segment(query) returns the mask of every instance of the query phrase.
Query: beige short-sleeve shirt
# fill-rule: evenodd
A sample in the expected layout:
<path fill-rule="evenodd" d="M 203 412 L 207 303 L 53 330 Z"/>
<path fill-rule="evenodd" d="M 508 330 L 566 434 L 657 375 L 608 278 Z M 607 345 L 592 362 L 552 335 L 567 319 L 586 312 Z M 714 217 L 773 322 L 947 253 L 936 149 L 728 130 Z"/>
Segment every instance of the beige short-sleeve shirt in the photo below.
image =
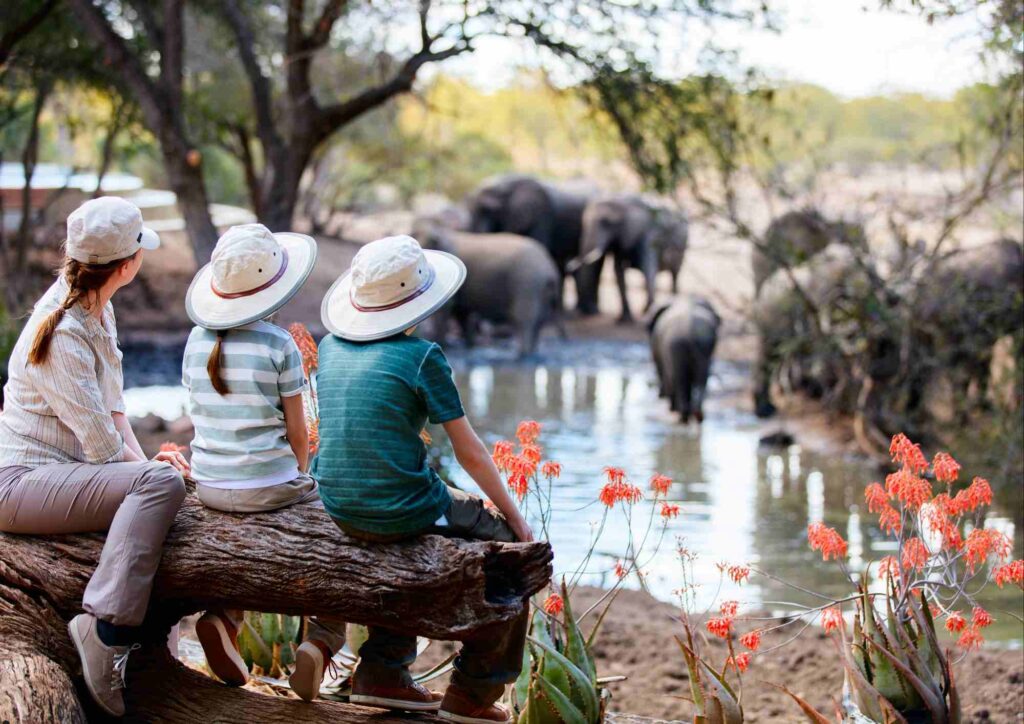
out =
<path fill-rule="evenodd" d="M 4 410 L 0 414 L 0 466 L 20 465 L 32 467 L 56 463 L 81 462 L 96 464 L 123 461 L 125 442 L 113 423 L 112 412 L 125 412 L 123 395 L 122 354 L 117 344 L 116 323 L 112 306 L 108 303 L 103 311 L 102 321 L 91 315 L 79 304 L 66 311 L 52 338 L 47 361 L 40 365 L 28 364 L 27 356 L 38 327 L 45 317 L 62 303 L 68 291 L 67 283 L 62 277 L 52 285 L 38 302 L 12 353 L 9 364 L 9 380 L 5 388 Z"/>

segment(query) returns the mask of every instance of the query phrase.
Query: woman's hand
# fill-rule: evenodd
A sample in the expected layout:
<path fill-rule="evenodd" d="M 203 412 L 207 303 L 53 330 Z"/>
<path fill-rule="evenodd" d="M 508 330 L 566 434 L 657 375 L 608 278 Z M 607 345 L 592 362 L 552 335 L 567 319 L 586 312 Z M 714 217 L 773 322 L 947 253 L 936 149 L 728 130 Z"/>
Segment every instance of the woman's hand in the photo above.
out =
<path fill-rule="evenodd" d="M 509 525 L 516 537 L 521 542 L 533 542 L 534 538 L 531 528 L 522 515 L 518 513 L 512 517 L 507 519 Z"/>
<path fill-rule="evenodd" d="M 157 453 L 152 459 L 153 461 L 164 462 L 169 464 L 183 475 L 187 475 L 190 471 L 190 467 L 188 462 L 184 456 L 179 452 L 175 451 L 163 451 Z"/>

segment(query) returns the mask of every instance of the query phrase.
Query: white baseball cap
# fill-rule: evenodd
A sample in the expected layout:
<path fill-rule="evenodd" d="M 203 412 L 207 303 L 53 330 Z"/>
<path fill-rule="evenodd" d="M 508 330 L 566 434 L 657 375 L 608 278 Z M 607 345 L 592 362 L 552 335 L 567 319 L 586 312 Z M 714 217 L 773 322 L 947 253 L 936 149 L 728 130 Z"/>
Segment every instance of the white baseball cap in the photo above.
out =
<path fill-rule="evenodd" d="M 305 235 L 289 232 L 273 233 L 260 223 L 232 226 L 218 240 L 209 263 L 196 274 L 186 296 L 186 307 L 189 317 L 198 325 L 213 330 L 228 329 L 265 318 L 281 307 L 296 294 L 311 273 L 317 254 L 315 239 Z"/>
<path fill-rule="evenodd" d="M 389 337 L 410 328 L 438 310 L 455 294 L 465 281 L 467 269 L 460 259 L 448 253 L 432 250 L 423 250 L 417 240 L 406 234 L 376 240 L 362 247 L 356 254 L 348 271 L 335 281 L 322 302 L 321 319 L 326 328 L 336 336 L 353 341 L 369 341 Z"/>
<path fill-rule="evenodd" d="M 157 233 L 144 226 L 141 211 L 136 205 L 120 197 L 107 196 L 86 201 L 68 216 L 66 252 L 69 257 L 83 263 L 94 264 L 103 264 L 130 257 L 140 249 L 152 250 L 161 246 Z"/>

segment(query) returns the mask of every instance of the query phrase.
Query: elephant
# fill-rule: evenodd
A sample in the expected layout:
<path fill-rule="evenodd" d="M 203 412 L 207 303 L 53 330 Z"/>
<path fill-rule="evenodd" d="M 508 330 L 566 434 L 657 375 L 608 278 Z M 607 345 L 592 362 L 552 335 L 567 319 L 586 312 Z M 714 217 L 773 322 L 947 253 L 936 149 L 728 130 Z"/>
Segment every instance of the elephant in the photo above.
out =
<path fill-rule="evenodd" d="M 566 264 L 579 254 L 583 212 L 588 199 L 582 194 L 568 192 L 529 176 L 521 175 L 508 175 L 486 184 L 471 195 L 467 201 L 470 219 L 468 231 L 480 234 L 504 232 L 534 238 L 549 252 L 560 275 L 559 296 L 567 273 Z M 591 314 L 597 311 L 596 295 L 589 299 L 579 292 L 580 285 L 577 276 L 578 306 L 580 313 Z"/>
<path fill-rule="evenodd" d="M 583 232 L 579 257 L 570 263 L 569 269 L 600 267 L 606 253 L 611 253 L 614 259 L 616 278 L 621 300 L 620 322 L 630 322 L 633 318 L 628 302 L 625 275 L 626 268 L 636 268 L 644 274 L 647 294 L 645 313 L 653 306 L 655 277 L 658 271 L 665 270 L 671 272 L 673 293 L 678 289 L 677 278 L 682 265 L 688 241 L 688 221 L 683 213 L 658 206 L 646 199 L 633 195 L 618 195 L 594 200 L 587 204 L 583 217 Z"/>
<path fill-rule="evenodd" d="M 857 263 L 854 249 L 842 242 L 834 242 L 802 264 L 789 270 L 777 269 L 763 284 L 753 312 L 753 320 L 758 331 L 759 346 L 754 375 L 754 393 L 755 413 L 760 417 L 770 417 L 777 411 L 771 400 L 770 388 L 773 376 L 784 367 L 788 373 L 786 378 L 791 388 L 820 393 L 832 387 L 836 376 L 827 366 L 828 360 L 815 345 L 815 323 L 823 317 L 827 317 L 843 306 L 839 302 L 844 299 L 864 299 L 872 293 L 872 281 Z"/>
<path fill-rule="evenodd" d="M 538 242 L 528 237 L 507 233 L 478 234 L 450 229 L 436 220 L 420 219 L 414 224 L 413 235 L 425 248 L 446 251 L 459 257 L 467 267 L 466 282 L 449 307 L 440 312 L 425 332 L 441 344 L 445 341 L 448 318 L 455 317 L 467 346 L 474 345 L 478 321 L 484 320 L 497 324 L 510 324 L 518 335 L 518 356 L 522 358 L 535 355 L 542 326 L 549 323 L 556 325 L 561 335 L 565 337 L 561 314 L 559 290 L 561 278 L 551 257 Z"/>
<path fill-rule="evenodd" d="M 784 263 L 792 268 L 804 263 L 833 243 L 843 243 L 863 247 L 865 240 L 864 228 L 859 224 L 843 221 L 829 221 L 816 210 L 810 208 L 802 210 L 787 212 L 771 222 L 765 233 L 763 247 L 755 247 L 752 259 L 755 293 L 759 293 L 765 281 Z"/>
<path fill-rule="evenodd" d="M 940 257 L 926 268 L 917 284 L 918 293 L 913 305 L 916 333 L 912 352 L 918 357 L 911 366 L 911 392 L 908 406 L 912 410 L 920 406 L 927 381 L 939 369 L 947 371 L 954 390 L 954 405 L 963 418 L 969 403 L 968 396 L 971 383 L 977 383 L 978 401 L 985 405 L 994 345 L 1002 336 L 1016 336 L 1018 355 L 1024 330 L 1024 253 L 1020 242 L 1007 238 L 995 241 Z"/>
<path fill-rule="evenodd" d="M 721 319 L 707 298 L 696 296 L 676 297 L 673 301 L 658 308 L 649 317 L 648 325 L 652 353 L 659 380 L 659 396 L 669 398 L 671 411 L 678 413 L 681 422 L 688 423 L 691 416 L 699 423 L 703 422 L 703 402 Z"/>

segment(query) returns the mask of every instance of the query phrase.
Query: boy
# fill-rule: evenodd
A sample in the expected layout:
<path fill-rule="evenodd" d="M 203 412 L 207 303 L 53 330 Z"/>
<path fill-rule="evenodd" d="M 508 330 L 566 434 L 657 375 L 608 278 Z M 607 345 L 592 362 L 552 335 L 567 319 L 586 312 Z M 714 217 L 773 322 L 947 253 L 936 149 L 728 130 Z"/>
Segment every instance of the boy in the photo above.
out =
<path fill-rule="evenodd" d="M 344 532 L 360 539 L 383 542 L 396 541 L 429 532 L 484 540 L 531 541 L 531 531 L 510 497 L 486 449 L 467 420 L 445 356 L 436 344 L 410 335 L 416 325 L 446 303 L 462 285 L 467 271 L 460 260 L 446 253 L 422 249 L 414 238 L 399 235 L 372 242 L 357 252 L 350 270 L 333 285 L 322 305 L 322 322 L 333 333 L 320 344 L 318 387 L 321 414 L 319 454 L 314 469 L 327 512 Z M 512 623 L 462 647 L 449 688 L 443 697 L 414 683 L 407 669 L 417 654 L 415 637 L 372 626 L 353 680 L 352 702 L 407 711 L 437 711 L 441 718 L 465 724 L 490 724 L 510 721 L 509 711 L 495 703 L 521 670 L 528 617 L 525 613 Z M 480 498 L 447 487 L 427 464 L 425 447 L 418 434 L 427 421 L 445 426 L 457 459 L 497 508 L 488 509 Z M 322 675 L 313 647 L 304 645 L 296 662 Z"/>

